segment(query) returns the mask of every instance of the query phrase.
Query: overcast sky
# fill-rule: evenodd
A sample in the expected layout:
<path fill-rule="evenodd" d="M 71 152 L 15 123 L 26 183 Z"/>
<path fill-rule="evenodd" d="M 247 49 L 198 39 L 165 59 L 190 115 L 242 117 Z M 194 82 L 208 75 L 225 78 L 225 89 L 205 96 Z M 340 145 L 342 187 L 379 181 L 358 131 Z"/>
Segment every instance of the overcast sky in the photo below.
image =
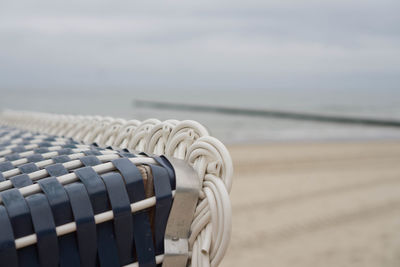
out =
<path fill-rule="evenodd" d="M 0 89 L 52 89 L 56 90 L 88 88 L 142 88 L 209 89 L 234 90 L 251 89 L 255 90 L 282 89 L 294 90 L 309 88 L 317 89 L 364 90 L 400 90 L 400 0 L 394 0 L 257 0 L 235 1 L 231 0 L 173 1 L 146 1 L 56 0 L 14 1 L 0 0 Z"/>

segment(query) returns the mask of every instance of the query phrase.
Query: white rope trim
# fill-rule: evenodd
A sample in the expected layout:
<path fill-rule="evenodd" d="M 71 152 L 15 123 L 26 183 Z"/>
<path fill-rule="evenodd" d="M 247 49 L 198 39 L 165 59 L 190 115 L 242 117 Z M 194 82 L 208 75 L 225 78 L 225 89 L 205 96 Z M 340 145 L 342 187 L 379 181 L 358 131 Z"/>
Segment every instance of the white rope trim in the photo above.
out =
<path fill-rule="evenodd" d="M 180 121 L 174 120 L 160 121 L 156 119 L 151 119 L 143 121 L 116 119 L 109 117 L 63 115 L 33 112 L 14 111 L 6 110 L 0 116 L 0 124 L 24 129 L 35 132 L 66 137 L 88 144 L 96 143 L 101 146 L 113 146 L 121 149 L 126 148 L 153 154 L 170 156 L 185 160 L 197 171 L 202 183 L 202 189 L 195 215 L 191 228 L 190 247 L 192 251 L 191 266 L 196 267 L 218 266 L 222 259 L 227 249 L 231 233 L 231 209 L 229 195 L 232 184 L 233 166 L 231 158 L 227 149 L 219 140 L 210 136 L 206 128 L 194 121 Z"/>

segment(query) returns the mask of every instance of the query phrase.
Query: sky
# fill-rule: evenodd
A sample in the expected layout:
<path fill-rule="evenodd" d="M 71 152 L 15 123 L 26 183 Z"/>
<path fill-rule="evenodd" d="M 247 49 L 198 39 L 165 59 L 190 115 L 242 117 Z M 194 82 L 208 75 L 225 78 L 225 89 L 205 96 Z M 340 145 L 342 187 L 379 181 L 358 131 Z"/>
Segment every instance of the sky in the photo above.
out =
<path fill-rule="evenodd" d="M 400 91 L 400 0 L 253 0 L 156 1 L 48 0 L 26 1 L 10 1 L 0 0 L 0 90 L 71 90 L 150 89 L 225 90 L 303 90 L 307 89 L 338 90 Z"/>

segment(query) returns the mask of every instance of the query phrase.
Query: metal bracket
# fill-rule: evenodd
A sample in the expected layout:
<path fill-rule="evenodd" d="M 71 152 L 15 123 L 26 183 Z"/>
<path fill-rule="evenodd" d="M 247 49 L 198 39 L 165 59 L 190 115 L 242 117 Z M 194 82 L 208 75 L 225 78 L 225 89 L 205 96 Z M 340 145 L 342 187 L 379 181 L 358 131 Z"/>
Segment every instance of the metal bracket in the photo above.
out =
<path fill-rule="evenodd" d="M 165 267 L 184 267 L 187 265 L 189 250 L 189 242 L 190 228 L 194 215 L 199 196 L 199 192 L 201 188 L 200 181 L 197 174 L 192 167 L 188 165 L 185 161 L 173 158 L 168 158 L 175 171 L 176 181 L 176 186 L 175 195 L 167 224 L 164 242 L 164 258 L 162 266 Z"/>

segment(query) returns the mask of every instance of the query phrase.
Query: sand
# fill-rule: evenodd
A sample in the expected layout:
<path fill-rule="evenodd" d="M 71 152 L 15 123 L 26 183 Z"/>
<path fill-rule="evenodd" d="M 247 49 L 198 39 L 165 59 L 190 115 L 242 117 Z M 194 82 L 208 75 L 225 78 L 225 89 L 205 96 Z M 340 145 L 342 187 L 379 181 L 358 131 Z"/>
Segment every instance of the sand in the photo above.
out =
<path fill-rule="evenodd" d="M 230 247 L 221 266 L 225 267 L 244 266 L 270 266 L 275 267 L 292 266 L 364 266 L 400 266 L 400 142 L 376 142 L 348 143 L 335 143 L 247 145 L 238 145 L 229 147 L 234 162 L 235 174 L 231 195 L 233 214 L 233 229 Z"/>

